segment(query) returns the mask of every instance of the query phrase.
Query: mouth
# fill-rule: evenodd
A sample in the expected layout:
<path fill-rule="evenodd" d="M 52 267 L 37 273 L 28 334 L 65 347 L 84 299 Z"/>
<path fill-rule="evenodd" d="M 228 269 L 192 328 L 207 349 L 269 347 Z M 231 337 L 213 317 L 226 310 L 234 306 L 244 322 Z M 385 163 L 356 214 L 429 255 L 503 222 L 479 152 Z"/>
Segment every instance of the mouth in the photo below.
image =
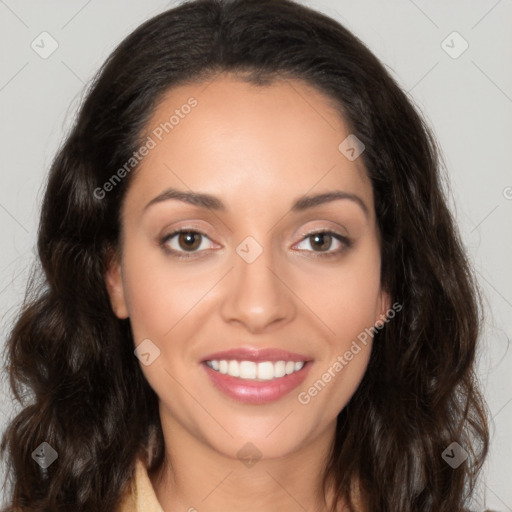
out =
<path fill-rule="evenodd" d="M 274 362 L 270 361 L 257 362 L 246 360 L 239 361 L 234 359 L 229 360 L 223 359 L 221 360 L 208 360 L 204 363 L 215 371 L 221 374 L 227 375 L 245 380 L 268 381 L 285 377 L 301 370 L 307 361 L 286 361 L 282 360 Z"/>
<path fill-rule="evenodd" d="M 269 349 L 240 348 L 229 351 L 219 352 L 208 356 L 200 362 L 214 387 L 224 395 L 236 401 L 251 404 L 263 404 L 279 400 L 287 395 L 302 383 L 306 377 L 313 361 L 310 357 L 277 349 Z"/>

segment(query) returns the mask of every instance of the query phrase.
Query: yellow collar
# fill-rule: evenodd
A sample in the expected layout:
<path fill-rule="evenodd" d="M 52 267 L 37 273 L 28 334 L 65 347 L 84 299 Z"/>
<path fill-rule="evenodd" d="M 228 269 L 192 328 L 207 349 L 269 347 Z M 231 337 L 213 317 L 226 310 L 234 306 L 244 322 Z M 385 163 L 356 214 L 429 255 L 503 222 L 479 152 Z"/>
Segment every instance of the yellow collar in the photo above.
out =
<path fill-rule="evenodd" d="M 153 487 L 148 475 L 147 468 L 141 458 L 137 458 L 135 465 L 135 473 L 123 498 L 118 512 L 163 512 L 163 509 L 158 501 Z"/>

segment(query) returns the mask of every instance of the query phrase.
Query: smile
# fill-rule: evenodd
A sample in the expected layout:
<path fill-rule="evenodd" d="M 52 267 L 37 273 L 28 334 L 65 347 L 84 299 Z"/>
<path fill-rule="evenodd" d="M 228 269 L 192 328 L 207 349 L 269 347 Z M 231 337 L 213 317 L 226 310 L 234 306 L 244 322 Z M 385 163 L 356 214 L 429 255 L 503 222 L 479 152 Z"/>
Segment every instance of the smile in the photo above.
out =
<path fill-rule="evenodd" d="M 201 366 L 206 372 L 211 383 L 222 395 L 238 402 L 254 405 L 260 405 L 280 400 L 303 383 L 312 365 L 312 361 L 262 361 L 258 362 L 243 360 L 243 361 L 222 359 L 220 360 L 205 360 Z"/>
<path fill-rule="evenodd" d="M 245 360 L 241 361 L 235 360 L 212 360 L 205 362 L 209 367 L 222 374 L 247 380 L 267 381 L 282 378 L 286 376 L 299 371 L 303 368 L 305 361 L 268 361 L 256 362 Z"/>

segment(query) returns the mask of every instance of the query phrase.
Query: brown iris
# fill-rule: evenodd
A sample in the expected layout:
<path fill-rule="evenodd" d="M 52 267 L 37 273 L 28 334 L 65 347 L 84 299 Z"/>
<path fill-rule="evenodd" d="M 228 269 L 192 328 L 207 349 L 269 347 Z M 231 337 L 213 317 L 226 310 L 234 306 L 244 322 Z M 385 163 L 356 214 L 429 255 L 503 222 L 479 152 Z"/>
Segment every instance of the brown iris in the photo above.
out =
<path fill-rule="evenodd" d="M 180 247 L 187 251 L 191 251 L 197 249 L 201 242 L 201 234 L 191 231 L 186 231 L 188 232 L 183 232 L 179 234 L 178 242 Z"/>
<path fill-rule="evenodd" d="M 319 234 L 310 235 L 311 243 L 312 247 L 317 248 L 321 251 L 325 251 L 329 249 L 331 245 L 332 239 L 332 235 L 325 233 L 317 233 Z"/>

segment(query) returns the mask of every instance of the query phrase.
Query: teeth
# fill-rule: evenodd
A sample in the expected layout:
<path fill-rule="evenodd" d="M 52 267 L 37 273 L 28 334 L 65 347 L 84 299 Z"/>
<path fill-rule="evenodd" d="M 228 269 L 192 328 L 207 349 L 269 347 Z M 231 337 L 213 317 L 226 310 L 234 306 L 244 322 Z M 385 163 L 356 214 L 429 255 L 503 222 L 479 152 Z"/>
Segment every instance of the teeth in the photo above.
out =
<path fill-rule="evenodd" d="M 243 379 L 271 380 L 276 378 L 280 378 L 300 370 L 306 364 L 302 361 L 297 362 L 291 361 L 286 362 L 282 360 L 277 362 L 267 361 L 256 363 L 251 361 L 225 360 L 213 360 L 205 362 L 207 365 L 220 373 Z"/>
<path fill-rule="evenodd" d="M 256 363 L 249 361 L 241 361 L 239 364 L 239 374 L 240 378 L 245 379 L 257 379 L 257 367 Z M 237 361 L 234 362 L 237 363 Z"/>
<path fill-rule="evenodd" d="M 275 363 L 274 364 L 274 377 L 278 378 L 282 377 L 287 374 L 286 373 L 285 369 L 286 365 L 285 361 L 279 361 Z"/>
<path fill-rule="evenodd" d="M 230 360 L 228 364 L 228 371 L 227 373 L 232 376 L 237 377 L 239 376 L 239 365 L 237 361 L 233 360 Z"/>
<path fill-rule="evenodd" d="M 268 361 L 269 362 L 259 362 L 258 365 L 258 372 L 257 370 L 258 379 L 263 380 L 270 380 L 274 378 L 274 365 L 272 362 Z"/>
<path fill-rule="evenodd" d="M 295 363 L 293 361 L 289 361 L 287 362 L 286 363 L 285 370 L 287 375 L 288 375 L 294 372 L 295 367 Z"/>

